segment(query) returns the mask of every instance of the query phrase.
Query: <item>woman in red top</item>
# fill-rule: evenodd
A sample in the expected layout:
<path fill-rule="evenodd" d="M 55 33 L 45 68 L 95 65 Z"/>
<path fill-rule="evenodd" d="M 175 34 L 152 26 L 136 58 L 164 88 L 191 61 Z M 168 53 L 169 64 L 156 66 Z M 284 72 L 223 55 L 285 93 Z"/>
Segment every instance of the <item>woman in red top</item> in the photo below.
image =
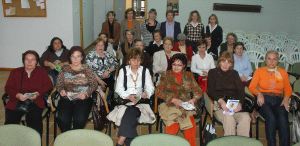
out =
<path fill-rule="evenodd" d="M 186 44 L 186 38 L 185 34 L 181 33 L 179 34 L 178 34 L 177 38 L 178 42 L 176 42 L 172 50 L 173 51 L 177 51 L 182 53 L 186 55 L 188 60 L 188 64 L 186 65 L 190 66 L 191 60 L 191 59 L 193 55 L 194 54 L 191 46 Z"/>
<path fill-rule="evenodd" d="M 26 121 L 27 125 L 42 134 L 42 112 L 45 107 L 45 102 L 43 98 L 47 92 L 51 91 L 52 85 L 51 81 L 47 73 L 42 67 L 37 66 L 39 59 L 39 55 L 34 51 L 30 50 L 25 52 L 22 56 L 22 60 L 24 67 L 17 68 L 11 72 L 5 86 L 5 91 L 9 96 L 9 100 L 5 108 L 5 124 L 19 124 L 22 116 L 26 113 L 16 110 L 17 102 L 21 101 L 30 100 L 34 102 L 28 107 L 29 111 L 26 115 Z M 34 93 L 30 95 L 29 93 Z"/>

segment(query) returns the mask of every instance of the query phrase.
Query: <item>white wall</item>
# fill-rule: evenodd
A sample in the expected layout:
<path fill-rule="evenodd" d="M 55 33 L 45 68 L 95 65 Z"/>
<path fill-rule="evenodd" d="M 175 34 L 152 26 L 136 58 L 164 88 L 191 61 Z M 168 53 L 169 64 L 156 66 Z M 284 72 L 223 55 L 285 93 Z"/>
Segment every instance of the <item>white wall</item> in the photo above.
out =
<path fill-rule="evenodd" d="M 193 10 L 198 10 L 202 18 L 202 21 L 206 26 L 209 15 L 213 13 L 219 17 L 219 23 L 223 28 L 225 32 L 236 30 L 240 30 L 253 32 L 259 32 L 263 31 L 270 32 L 287 32 L 293 36 L 299 34 L 299 28 L 295 27 L 300 23 L 300 18 L 298 6 L 300 5 L 300 1 L 298 0 L 247 0 L 179 0 L 179 15 L 175 19 L 181 23 L 182 29 L 186 23 L 189 16 L 189 12 Z M 236 12 L 222 11 L 213 11 L 213 3 L 221 3 L 244 4 L 257 4 L 263 6 L 261 13 Z M 166 4 L 167 0 L 148 0 L 148 8 L 155 8 L 158 12 L 158 19 L 160 22 L 165 20 Z M 296 17 L 298 17 L 298 23 L 290 22 Z"/>
<path fill-rule="evenodd" d="M 73 45 L 79 46 L 81 45 L 80 40 L 80 0 L 72 0 L 73 4 L 72 6 L 73 22 Z M 69 48 L 72 46 L 67 47 Z"/>
<path fill-rule="evenodd" d="M 85 48 L 89 46 L 94 40 L 94 5 L 93 0 L 83 0 L 83 47 Z"/>
<path fill-rule="evenodd" d="M 21 60 L 21 55 L 25 50 L 32 49 L 36 51 L 41 54 L 46 48 L 49 44 L 51 39 L 55 36 L 59 37 L 63 40 L 65 45 L 69 48 L 73 43 L 73 28 L 72 5 L 73 0 L 47 0 L 47 17 L 38 17 L 34 18 L 26 17 L 20 17 L 14 18 L 4 17 L 3 14 L 2 3 L 0 3 L 0 52 L 0 68 L 11 68 L 18 67 L 22 65 Z"/>

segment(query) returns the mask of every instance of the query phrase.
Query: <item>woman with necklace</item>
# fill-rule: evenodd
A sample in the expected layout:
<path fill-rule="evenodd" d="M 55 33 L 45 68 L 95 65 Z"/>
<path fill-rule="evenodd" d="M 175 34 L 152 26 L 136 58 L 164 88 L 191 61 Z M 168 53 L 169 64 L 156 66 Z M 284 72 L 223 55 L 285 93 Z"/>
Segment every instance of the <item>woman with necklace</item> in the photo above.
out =
<path fill-rule="evenodd" d="M 255 72 L 249 87 L 251 93 L 257 96 L 257 103 L 260 108 L 259 108 L 258 112 L 264 117 L 265 121 L 265 129 L 267 140 L 268 146 L 276 146 L 276 131 L 278 128 L 279 134 L 279 140 L 280 146 L 286 146 L 290 145 L 290 137 L 288 116 L 289 106 L 289 101 L 292 93 L 292 89 L 289 80 L 287 72 L 282 68 L 278 67 L 279 55 L 277 51 L 267 51 L 265 58 L 266 66 L 258 69 Z"/>
<path fill-rule="evenodd" d="M 117 80 L 115 92 L 120 96 L 118 97 L 129 102 L 124 105 L 120 105 L 114 108 L 114 109 L 107 117 L 109 120 L 114 122 L 119 128 L 118 135 L 117 146 L 122 146 L 125 142 L 126 146 L 130 146 L 131 141 L 137 136 L 137 132 L 136 128 L 139 123 L 149 123 L 151 124 L 155 122 L 155 116 L 149 104 L 139 103 L 139 100 L 144 99 L 150 99 L 154 92 L 154 88 L 151 76 L 149 70 L 140 65 L 143 58 L 143 54 L 140 49 L 136 48 L 132 48 L 128 54 L 128 65 L 120 69 L 119 74 Z"/>
<path fill-rule="evenodd" d="M 160 29 L 160 24 L 156 19 L 157 14 L 156 9 L 150 9 L 150 11 L 148 13 L 148 20 L 147 18 L 141 26 L 141 33 L 143 40 L 143 41 L 146 46 L 147 47 L 152 40 L 153 42 L 153 32 L 156 30 Z"/>
<path fill-rule="evenodd" d="M 70 50 L 69 62 L 70 64 L 63 67 L 62 71 L 58 76 L 56 88 L 59 93 L 61 97 L 58 103 L 57 112 L 58 125 L 63 133 L 64 132 L 73 129 L 81 129 L 85 127 L 91 108 L 92 101 L 90 97 L 93 92 L 97 89 L 97 78 L 93 72 L 88 66 L 84 64 L 85 56 L 82 48 L 78 46 L 73 46 Z"/>

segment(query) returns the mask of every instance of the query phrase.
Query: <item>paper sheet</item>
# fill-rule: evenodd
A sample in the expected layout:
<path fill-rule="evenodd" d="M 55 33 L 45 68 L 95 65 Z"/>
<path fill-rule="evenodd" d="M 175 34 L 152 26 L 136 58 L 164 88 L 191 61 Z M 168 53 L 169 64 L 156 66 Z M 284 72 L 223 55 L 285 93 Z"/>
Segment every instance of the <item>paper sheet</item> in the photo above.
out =
<path fill-rule="evenodd" d="M 7 9 L 5 9 L 5 13 L 7 16 L 11 16 L 16 14 L 16 8 L 14 7 L 10 7 Z"/>
<path fill-rule="evenodd" d="M 6 4 L 11 3 L 12 3 L 12 0 L 5 0 L 5 2 Z"/>
<path fill-rule="evenodd" d="M 40 6 L 40 7 L 43 11 L 45 8 L 45 3 L 41 3 Z"/>
<path fill-rule="evenodd" d="M 21 0 L 21 8 L 30 8 L 30 5 L 28 0 Z"/>

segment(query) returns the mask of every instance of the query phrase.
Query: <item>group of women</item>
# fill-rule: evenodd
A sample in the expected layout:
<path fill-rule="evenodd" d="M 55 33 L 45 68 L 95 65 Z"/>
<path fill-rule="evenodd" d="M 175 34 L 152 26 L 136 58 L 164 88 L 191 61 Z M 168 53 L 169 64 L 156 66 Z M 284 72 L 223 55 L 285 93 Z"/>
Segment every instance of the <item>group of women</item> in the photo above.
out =
<path fill-rule="evenodd" d="M 154 95 L 164 101 L 158 107 L 160 116 L 166 126 L 165 133 L 176 135 L 180 129 L 184 132 L 184 136 L 192 146 L 196 146 L 196 125 L 194 117 L 196 111 L 183 109 L 183 102 L 197 106 L 197 101 L 201 98 L 211 98 L 214 102 L 214 110 L 217 118 L 223 123 L 224 135 L 239 135 L 249 137 L 251 119 L 248 112 L 243 111 L 243 106 L 245 95 L 245 87 L 249 85 L 250 91 L 257 96 L 257 102 L 260 107 L 258 111 L 266 119 L 266 134 L 269 146 L 275 146 L 276 129 L 279 129 L 280 145 L 285 146 L 289 145 L 289 132 L 287 114 L 289 108 L 288 103 L 292 91 L 286 71 L 278 66 L 279 54 L 275 51 L 269 51 L 266 55 L 266 66 L 256 70 L 250 83 L 252 68 L 248 58 L 245 54 L 244 43 L 238 42 L 235 33 L 229 33 L 226 38 L 226 42 L 222 44 L 222 28 L 219 26 L 217 16 L 213 14 L 209 17 L 209 22 L 205 31 L 198 11 L 192 11 L 182 34 L 179 23 L 174 20 L 174 14 L 171 10 L 166 12 L 166 21 L 161 23 L 156 20 L 157 11 L 153 8 L 149 12 L 149 17 L 140 24 L 135 18 L 135 10 L 127 9 L 125 13 L 125 19 L 119 23 L 115 20 L 115 14 L 112 10 L 107 13 L 107 19 L 102 26 L 102 31 L 99 35 L 95 48 L 86 55 L 81 47 L 75 45 L 69 50 L 63 45 L 63 41 L 56 36 L 52 39 L 48 48 L 41 57 L 34 51 L 30 50 L 23 53 L 22 59 L 24 66 L 16 69 L 11 72 L 6 84 L 5 89 L 10 98 L 6 106 L 5 115 L 5 124 L 19 123 L 24 114 L 16 109 L 18 103 L 27 100 L 33 101 L 32 107 L 26 117 L 27 125 L 42 134 L 42 111 L 46 103 L 44 99 L 45 95 L 55 86 L 61 97 L 59 101 L 57 114 L 58 124 L 62 132 L 74 129 L 80 129 L 85 127 L 92 105 L 91 94 L 97 90 L 101 92 L 106 86 L 118 94 L 116 98 L 112 93 L 110 99 L 119 98 L 127 102 L 122 105 L 116 105 L 107 117 L 119 127 L 117 146 L 125 145 L 130 146 L 131 140 L 137 136 L 136 126 L 140 123 L 147 123 L 151 124 L 156 121 L 155 116 L 149 104 L 142 102 Z M 229 114 L 228 99 L 234 99 L 239 101 L 237 107 Z M 217 51 L 220 45 L 220 53 Z"/>

